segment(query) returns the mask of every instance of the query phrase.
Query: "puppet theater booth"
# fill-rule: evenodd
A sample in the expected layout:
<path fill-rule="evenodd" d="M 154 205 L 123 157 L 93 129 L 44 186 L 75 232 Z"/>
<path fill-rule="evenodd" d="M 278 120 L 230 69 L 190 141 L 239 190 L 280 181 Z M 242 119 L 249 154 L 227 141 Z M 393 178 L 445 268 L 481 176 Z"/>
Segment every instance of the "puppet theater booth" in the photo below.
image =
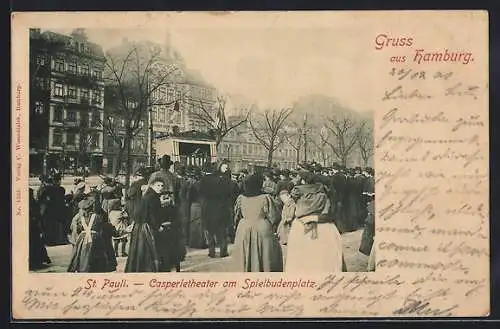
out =
<path fill-rule="evenodd" d="M 198 133 L 196 134 L 191 132 L 191 134 L 184 134 L 184 136 L 164 136 L 155 138 L 155 154 L 157 159 L 161 158 L 164 155 L 170 155 L 171 159 L 174 163 L 178 163 L 184 166 L 191 165 L 201 167 L 208 161 L 213 162 L 217 161 L 215 140 L 203 134 Z"/>

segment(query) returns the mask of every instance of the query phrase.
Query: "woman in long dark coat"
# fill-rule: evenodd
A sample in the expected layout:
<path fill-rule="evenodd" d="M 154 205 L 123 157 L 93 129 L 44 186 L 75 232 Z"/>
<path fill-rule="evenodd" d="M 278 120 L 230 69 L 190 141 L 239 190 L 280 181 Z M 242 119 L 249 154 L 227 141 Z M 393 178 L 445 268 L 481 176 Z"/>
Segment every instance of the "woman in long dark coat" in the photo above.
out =
<path fill-rule="evenodd" d="M 39 208 L 37 202 L 34 197 L 34 191 L 30 187 L 29 192 L 29 219 L 30 217 L 29 226 L 29 269 L 32 270 L 37 269 L 41 267 L 45 264 L 50 264 L 51 262 L 44 244 L 39 215 Z"/>
<path fill-rule="evenodd" d="M 68 272 L 83 272 L 92 273 L 111 272 L 116 270 L 116 258 L 114 258 L 114 254 L 110 254 L 109 249 L 112 240 L 113 230 L 111 226 L 102 215 L 95 211 L 96 200 L 94 196 L 89 196 L 79 203 L 80 212 L 73 218 L 70 229 L 70 241 L 73 245 L 73 251 L 70 263 L 68 267 Z"/>
<path fill-rule="evenodd" d="M 237 272 L 279 272 L 283 271 L 283 259 L 281 247 L 278 241 L 278 237 L 275 233 L 280 217 L 271 196 L 262 192 L 263 177 L 258 174 L 254 174 L 245 179 L 243 195 L 238 198 L 235 207 L 235 219 L 239 221 L 236 232 L 233 256 Z"/>
<path fill-rule="evenodd" d="M 68 216 L 65 200 L 65 196 L 64 188 L 56 184 L 54 177 L 49 177 L 47 181 L 46 185 L 40 195 L 39 203 L 41 215 L 42 229 L 45 235 L 47 244 L 52 246 L 66 243 L 65 228 L 66 216 Z"/>
<path fill-rule="evenodd" d="M 158 272 L 160 268 L 160 259 L 157 250 L 157 245 L 156 240 L 158 232 L 164 219 L 163 217 L 164 213 L 161 205 L 160 196 L 164 186 L 162 178 L 156 178 L 151 181 L 148 189 L 144 195 L 140 204 L 137 210 L 133 216 L 134 223 L 131 235 L 129 253 L 125 269 L 125 272 Z"/>

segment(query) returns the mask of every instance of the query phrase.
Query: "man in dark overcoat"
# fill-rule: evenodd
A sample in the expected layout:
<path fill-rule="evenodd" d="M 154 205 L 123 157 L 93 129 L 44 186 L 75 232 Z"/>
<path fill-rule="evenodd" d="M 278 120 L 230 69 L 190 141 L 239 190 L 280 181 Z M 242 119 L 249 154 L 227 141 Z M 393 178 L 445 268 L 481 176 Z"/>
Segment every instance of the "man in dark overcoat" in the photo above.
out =
<path fill-rule="evenodd" d="M 216 241 L 220 248 L 220 257 L 224 257 L 228 256 L 227 236 L 228 230 L 232 222 L 230 209 L 231 205 L 231 180 L 228 174 L 229 167 L 227 163 L 221 163 L 219 170 L 215 169 L 215 164 L 212 164 L 210 172 L 201 179 L 200 186 L 200 192 L 202 199 L 202 218 L 203 228 L 206 236 L 209 249 L 209 257 L 215 257 Z"/>

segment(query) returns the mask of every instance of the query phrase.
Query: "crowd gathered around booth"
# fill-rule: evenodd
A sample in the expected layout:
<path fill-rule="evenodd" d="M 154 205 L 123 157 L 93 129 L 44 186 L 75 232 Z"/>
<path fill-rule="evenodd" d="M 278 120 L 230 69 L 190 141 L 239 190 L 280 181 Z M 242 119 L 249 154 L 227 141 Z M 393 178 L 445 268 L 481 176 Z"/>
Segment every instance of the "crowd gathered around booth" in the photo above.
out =
<path fill-rule="evenodd" d="M 117 270 L 119 257 L 126 257 L 125 272 L 179 272 L 189 249 L 208 249 L 207 257 L 230 257 L 236 272 L 348 272 L 343 252 L 342 234 L 364 229 L 358 250 L 369 257 L 367 272 L 374 270 L 374 173 L 372 168 L 349 168 L 336 164 L 327 167 L 314 163 L 303 163 L 294 170 L 274 168 L 250 167 L 237 173 L 231 173 L 229 161 L 207 164 L 202 167 L 175 165 L 167 154 L 159 159 L 157 168 L 149 167 L 139 168 L 127 189 L 122 182 L 110 177 L 102 177 L 102 184 L 92 187 L 85 178 L 75 178 L 70 192 L 61 185 L 61 175 L 55 171 L 40 177 L 40 186 L 36 191 L 30 188 L 30 241 L 29 264 L 32 271 L 52 264 L 46 247 L 71 244 L 72 251 L 67 272 L 112 272 Z"/>

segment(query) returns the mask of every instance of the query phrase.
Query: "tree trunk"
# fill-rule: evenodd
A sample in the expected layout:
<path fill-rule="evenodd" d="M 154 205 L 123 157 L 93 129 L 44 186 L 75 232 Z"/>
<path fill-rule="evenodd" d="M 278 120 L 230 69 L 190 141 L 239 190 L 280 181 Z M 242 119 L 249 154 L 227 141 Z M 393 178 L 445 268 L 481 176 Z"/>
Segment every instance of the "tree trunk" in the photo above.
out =
<path fill-rule="evenodd" d="M 273 151 L 269 150 L 268 149 L 267 165 L 269 168 L 272 167 L 273 155 Z"/>
<path fill-rule="evenodd" d="M 347 155 L 343 154 L 341 159 L 342 163 L 343 166 L 347 168 L 347 161 L 348 163 Z"/>
<path fill-rule="evenodd" d="M 117 165 L 114 170 L 114 176 L 116 177 L 119 173 L 121 169 L 122 159 L 123 161 L 124 146 L 120 146 L 119 152 L 117 158 Z"/>

